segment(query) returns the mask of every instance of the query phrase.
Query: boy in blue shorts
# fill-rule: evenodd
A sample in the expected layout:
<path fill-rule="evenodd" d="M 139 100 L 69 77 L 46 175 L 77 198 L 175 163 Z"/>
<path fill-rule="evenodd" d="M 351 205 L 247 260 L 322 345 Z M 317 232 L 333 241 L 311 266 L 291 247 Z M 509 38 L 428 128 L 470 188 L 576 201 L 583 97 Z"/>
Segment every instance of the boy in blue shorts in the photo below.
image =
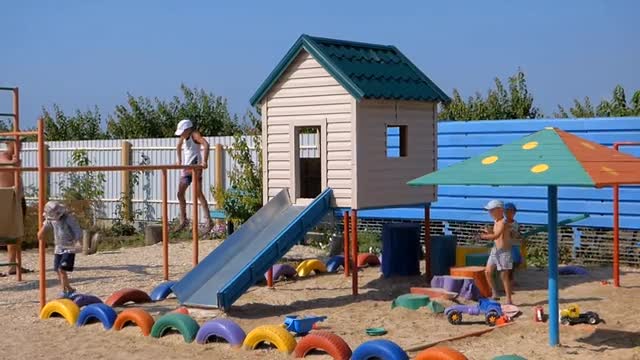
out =
<path fill-rule="evenodd" d="M 62 204 L 55 201 L 50 201 L 45 205 L 44 214 L 45 219 L 41 229 L 38 233 L 38 239 L 41 241 L 45 235 L 46 231 L 52 230 L 54 235 L 54 242 L 55 246 L 54 253 L 54 270 L 58 275 L 62 289 L 62 297 L 69 298 L 75 293 L 75 289 L 71 287 L 68 277 L 68 272 L 72 272 L 74 269 L 76 246 L 76 242 L 82 238 L 82 231 L 76 219 Z"/>
<path fill-rule="evenodd" d="M 510 203 L 506 203 L 504 206 L 506 223 L 510 225 L 512 248 L 513 268 L 509 275 L 512 287 L 515 285 L 514 275 L 516 269 L 523 261 L 521 251 L 522 236 L 521 236 L 519 223 L 515 220 L 515 216 L 517 212 L 516 204 Z"/>

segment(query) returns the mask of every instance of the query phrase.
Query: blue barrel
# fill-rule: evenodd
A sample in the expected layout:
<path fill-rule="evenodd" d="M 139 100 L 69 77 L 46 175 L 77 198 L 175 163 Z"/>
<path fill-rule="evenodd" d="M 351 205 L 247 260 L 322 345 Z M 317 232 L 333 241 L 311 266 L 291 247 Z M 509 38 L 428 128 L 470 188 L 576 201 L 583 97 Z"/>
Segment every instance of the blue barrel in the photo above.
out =
<path fill-rule="evenodd" d="M 420 224 L 398 223 L 383 224 L 382 235 L 383 248 L 382 251 L 382 272 L 384 277 L 397 276 L 412 276 L 421 274 L 419 266 L 421 253 L 420 236 Z"/>
<path fill-rule="evenodd" d="M 431 262 L 431 274 L 434 276 L 449 275 L 451 267 L 455 266 L 455 262 L 457 241 L 457 237 L 454 235 L 445 235 L 441 236 L 431 236 L 431 254 L 430 258 Z"/>

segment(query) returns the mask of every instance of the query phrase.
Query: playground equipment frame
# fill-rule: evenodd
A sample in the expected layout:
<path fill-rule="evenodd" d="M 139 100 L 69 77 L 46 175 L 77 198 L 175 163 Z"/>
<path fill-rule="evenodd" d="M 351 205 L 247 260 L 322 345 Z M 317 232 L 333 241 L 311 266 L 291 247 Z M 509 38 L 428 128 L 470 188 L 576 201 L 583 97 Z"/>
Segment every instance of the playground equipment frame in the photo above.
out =
<path fill-rule="evenodd" d="M 619 185 L 614 185 L 613 188 L 613 277 L 614 287 L 620 287 L 620 276 L 619 253 Z M 621 146 L 640 146 L 640 142 L 617 142 L 613 144 L 613 148 L 618 152 Z"/>
<path fill-rule="evenodd" d="M 16 184 L 20 183 L 20 172 L 38 172 L 38 214 L 42 214 L 47 200 L 46 190 L 46 173 L 65 172 L 111 171 L 144 171 L 161 170 L 162 176 L 162 236 L 163 276 L 164 280 L 169 280 L 168 247 L 169 238 L 168 221 L 168 215 L 167 176 L 168 170 L 191 170 L 193 174 L 193 195 L 192 226 L 193 266 L 197 265 L 199 260 L 198 250 L 198 198 L 199 178 L 196 174 L 198 170 L 203 170 L 207 167 L 200 165 L 150 165 L 132 166 L 128 165 L 116 166 L 55 167 L 46 167 L 44 120 L 39 118 L 36 131 L 19 132 L 19 116 L 17 112 L 17 95 L 14 95 L 14 104 L 13 125 L 13 131 L 0 133 L 0 137 L 7 136 L 15 137 L 19 149 L 20 137 L 37 135 L 37 167 L 22 168 L 20 161 L 17 166 L 9 167 L 0 167 L 0 172 L 14 172 L 16 179 Z M 38 244 L 39 254 L 39 298 L 40 310 L 46 303 L 46 244 L 43 238 Z M 21 244 L 18 240 L 16 250 L 17 274 L 18 280 L 21 281 Z M 42 219 L 38 219 L 38 230 L 42 225 Z M 0 88 L 1 91 L 14 88 Z M 17 150 L 18 161 L 20 155 Z M 14 94 L 18 92 L 16 87 Z"/>

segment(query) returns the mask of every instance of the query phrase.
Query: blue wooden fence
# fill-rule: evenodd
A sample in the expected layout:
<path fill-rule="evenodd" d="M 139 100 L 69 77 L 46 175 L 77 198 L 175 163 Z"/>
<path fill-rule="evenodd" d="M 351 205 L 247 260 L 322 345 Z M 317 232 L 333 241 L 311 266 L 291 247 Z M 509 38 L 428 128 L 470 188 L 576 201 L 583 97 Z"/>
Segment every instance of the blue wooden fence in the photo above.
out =
<path fill-rule="evenodd" d="M 610 147 L 614 142 L 627 141 L 640 142 L 640 117 L 624 118 L 513 120 L 461 122 L 440 122 L 438 128 L 438 167 L 443 168 L 495 147 L 510 142 L 548 126 L 554 126 L 574 134 Z M 519 209 L 518 218 L 521 223 L 530 224 L 545 224 L 547 207 L 546 188 L 540 187 L 443 186 L 438 187 L 438 201 L 432 205 L 432 219 L 437 220 L 462 221 L 488 221 L 488 215 L 481 209 L 491 199 L 496 198 L 515 203 Z M 559 202 L 560 220 L 588 212 L 590 218 L 575 224 L 580 226 L 608 228 L 612 227 L 612 190 L 608 188 L 601 189 L 589 188 L 561 187 L 559 191 Z M 620 187 L 620 224 L 622 228 L 633 229 L 640 229 L 640 186 Z M 361 211 L 359 215 L 364 218 L 417 219 L 423 218 L 423 210 L 415 208 L 397 208 Z M 640 146 L 620 148 L 625 152 L 640 157 Z"/>

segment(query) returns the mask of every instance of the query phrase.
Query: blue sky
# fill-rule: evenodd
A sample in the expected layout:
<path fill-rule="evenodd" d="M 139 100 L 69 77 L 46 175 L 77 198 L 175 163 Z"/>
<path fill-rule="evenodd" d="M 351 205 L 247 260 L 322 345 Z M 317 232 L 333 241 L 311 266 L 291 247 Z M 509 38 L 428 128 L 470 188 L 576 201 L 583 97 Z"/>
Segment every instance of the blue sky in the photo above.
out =
<path fill-rule="evenodd" d="M 180 83 L 201 87 L 228 98 L 232 112 L 243 113 L 249 107 L 248 100 L 258 86 L 301 33 L 352 40 L 396 45 L 448 94 L 457 87 L 465 96 L 490 87 L 495 76 L 505 78 L 521 67 L 526 73 L 537 104 L 547 114 L 552 113 L 558 103 L 567 104 L 575 97 L 590 96 L 594 101 L 609 96 L 615 84 L 622 84 L 628 91 L 640 89 L 640 31 L 637 25 L 640 2 L 631 0 L 547 1 L 332 1 L 162 1 L 39 1 L 6 1 L 0 7 L 0 20 L 3 29 L 0 33 L 0 86 L 21 86 L 22 123 L 32 126 L 42 107 L 58 103 L 66 112 L 98 105 L 103 115 L 111 112 L 116 104 L 123 103 L 127 93 L 152 97 L 168 98 L 177 94 Z M 0 113 L 11 109 L 10 96 L 1 95 Z"/>

